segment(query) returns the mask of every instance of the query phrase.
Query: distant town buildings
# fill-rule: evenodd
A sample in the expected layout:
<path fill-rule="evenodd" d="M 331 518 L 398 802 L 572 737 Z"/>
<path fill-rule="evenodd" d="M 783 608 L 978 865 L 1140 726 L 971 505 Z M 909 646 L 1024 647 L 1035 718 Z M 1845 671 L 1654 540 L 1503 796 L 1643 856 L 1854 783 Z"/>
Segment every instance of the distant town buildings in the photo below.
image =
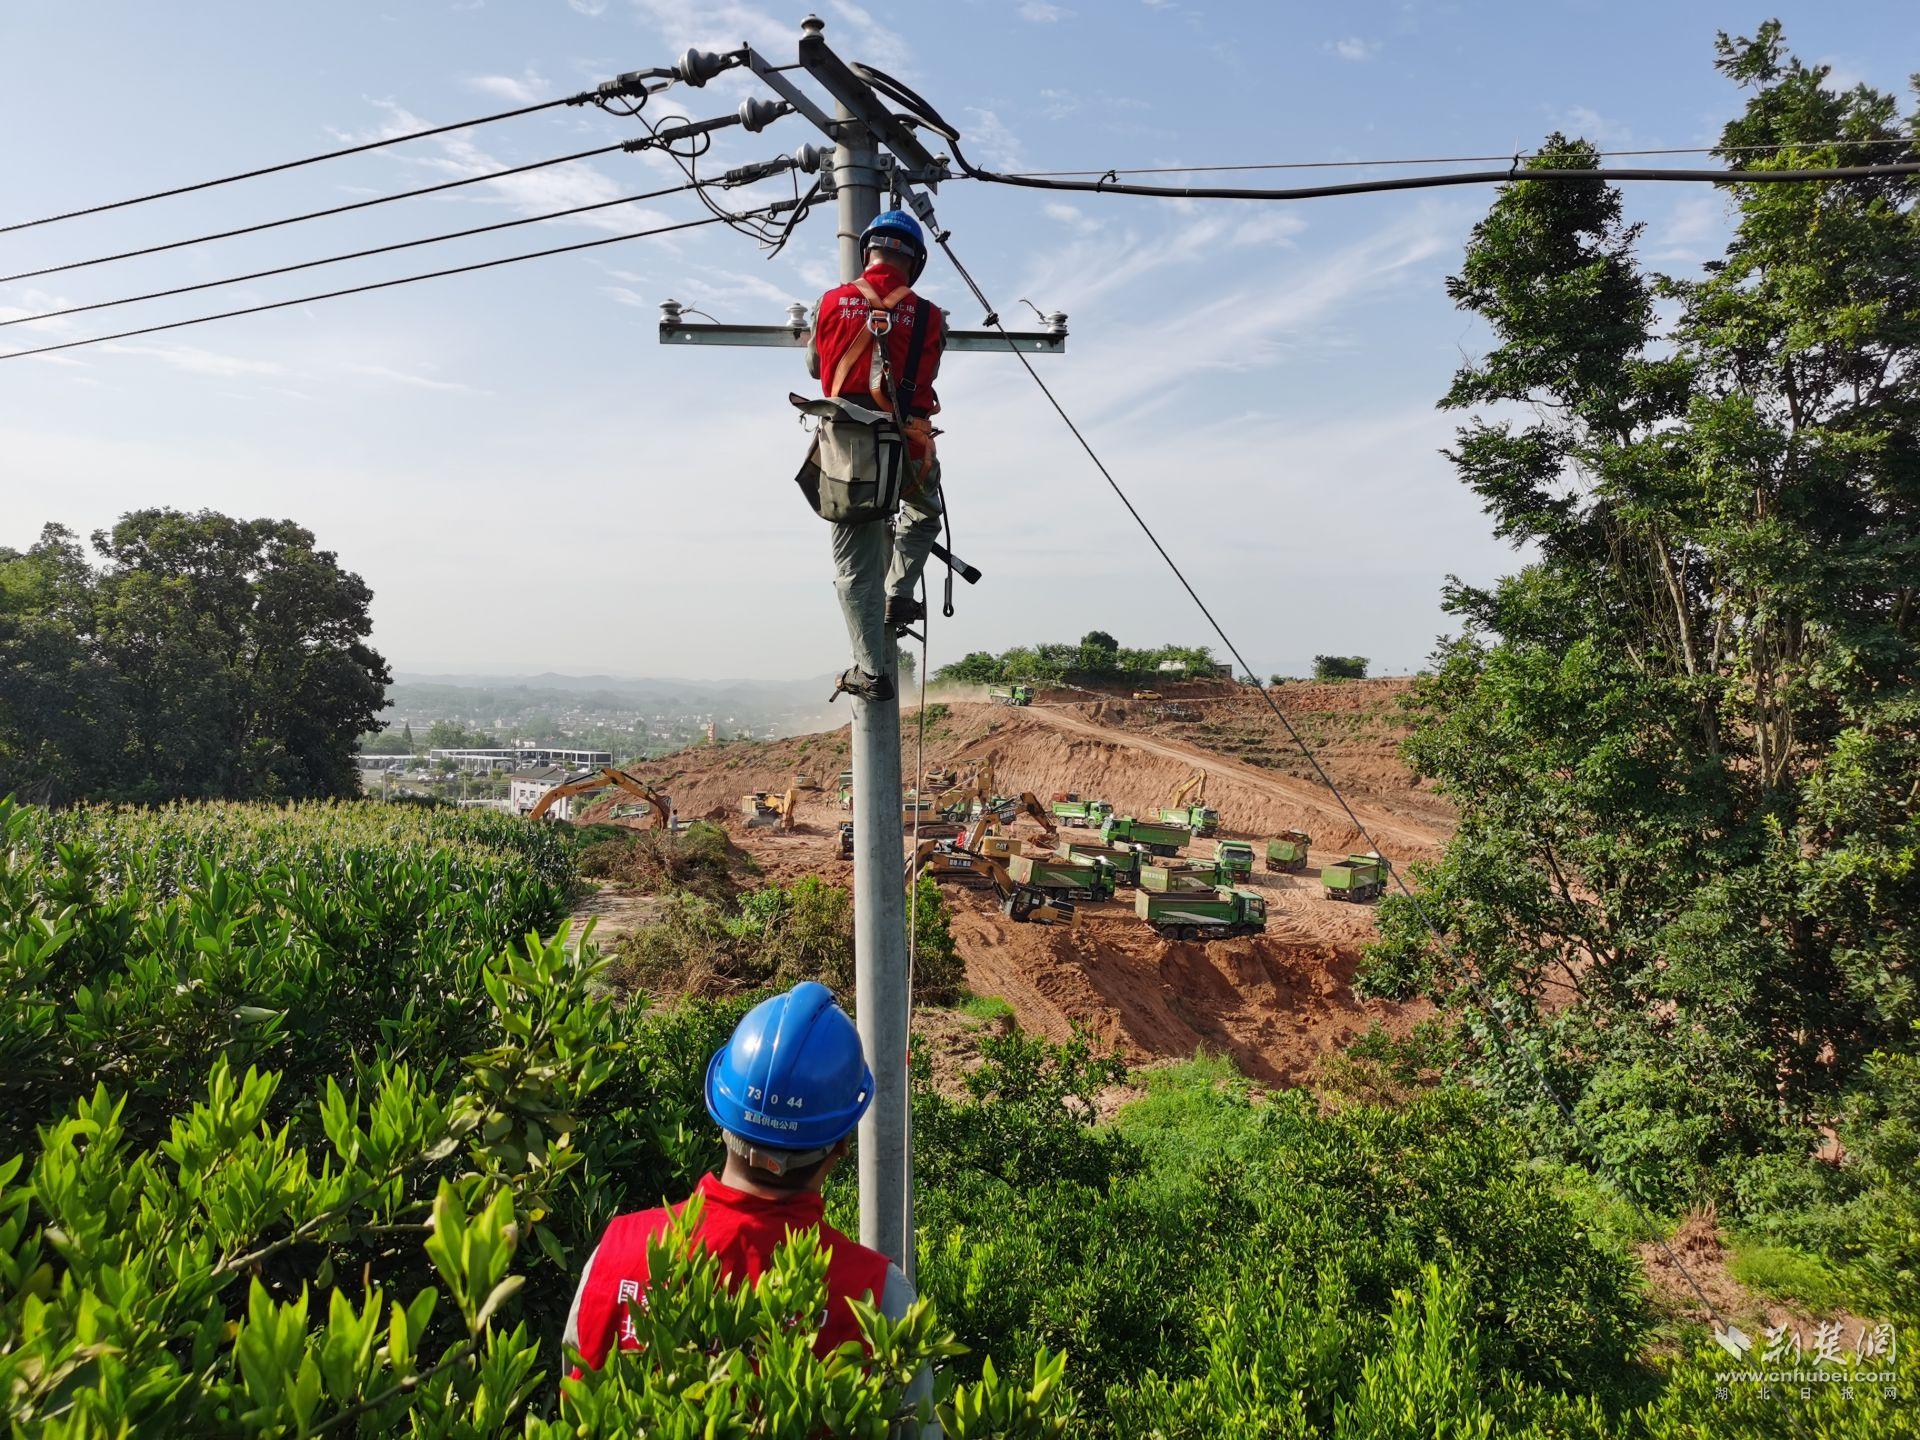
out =
<path fill-rule="evenodd" d="M 511 747 L 489 748 L 450 748 L 429 750 L 428 759 L 435 761 L 446 760 L 466 769 L 485 770 L 560 766 L 576 769 L 595 769 L 613 765 L 613 752 L 603 750 L 543 747 L 532 745 L 517 745 Z"/>

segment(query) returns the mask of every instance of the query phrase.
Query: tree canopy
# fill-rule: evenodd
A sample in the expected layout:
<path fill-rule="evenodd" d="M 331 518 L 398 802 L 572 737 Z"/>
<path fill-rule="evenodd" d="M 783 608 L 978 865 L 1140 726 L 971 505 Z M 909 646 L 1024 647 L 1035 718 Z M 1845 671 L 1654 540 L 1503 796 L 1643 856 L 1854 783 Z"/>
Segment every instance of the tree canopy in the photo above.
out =
<path fill-rule="evenodd" d="M 186 797 L 293 798 L 351 794 L 357 787 L 352 758 L 356 736 L 372 728 L 391 676 L 384 660 L 368 645 L 370 591 L 306 530 L 285 520 L 237 520 L 214 512 L 135 511 L 91 537 L 93 557 L 65 527 L 50 524 L 26 552 L 0 548 L 0 790 L 51 803 L 86 797 L 147 801 Z"/>
<path fill-rule="evenodd" d="M 997 655 L 984 651 L 973 652 L 935 672 L 935 680 L 977 684 L 1087 682 L 1124 679 L 1160 673 L 1162 664 L 1177 665 L 1183 675 L 1213 676 L 1217 669 L 1209 647 L 1169 645 L 1146 649 L 1125 648 L 1104 631 L 1090 631 L 1078 644 L 1049 643 L 1011 648 Z"/>
<path fill-rule="evenodd" d="M 1535 1059 L 1520 1063 L 1486 1030 L 1487 1075 L 1536 1106 L 1542 1066 L 1576 1105 L 1587 1141 L 1656 1200 L 1719 1187 L 1747 1158 L 1772 1149 L 1805 1154 L 1813 1128 L 1837 1114 L 1875 1051 L 1913 1047 L 1920 882 L 1920 604 L 1920 180 L 1907 174 L 1830 183 L 1729 186 L 1732 243 L 1697 279 L 1647 271 L 1618 192 L 1605 184 L 1510 183 L 1475 229 L 1450 294 L 1492 330 L 1492 349 L 1461 367 L 1441 404 L 1468 415 L 1449 458 L 1503 535 L 1539 558 L 1488 589 L 1452 583 L 1446 605 L 1463 625 L 1415 693 L 1424 717 L 1408 754 L 1460 807 L 1460 827 L 1442 862 L 1422 873 L 1424 909 L 1449 939 L 1437 947 L 1411 902 L 1389 903 L 1372 983 L 1498 998 Z M 1718 68 L 1750 95 L 1719 141 L 1725 164 L 1771 170 L 1916 159 L 1916 121 L 1868 86 L 1835 90 L 1824 67 L 1793 59 L 1772 23 L 1750 38 L 1719 37 Z M 1595 165 L 1593 148 L 1555 133 L 1542 146 L 1560 169 Z"/>

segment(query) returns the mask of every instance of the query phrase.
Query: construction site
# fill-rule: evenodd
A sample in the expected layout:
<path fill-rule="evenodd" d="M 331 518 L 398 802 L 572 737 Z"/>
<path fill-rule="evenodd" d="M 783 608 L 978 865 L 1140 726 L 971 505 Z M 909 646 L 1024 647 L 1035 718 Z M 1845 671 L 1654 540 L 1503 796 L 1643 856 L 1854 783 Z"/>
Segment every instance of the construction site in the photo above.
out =
<path fill-rule="evenodd" d="M 1359 998 L 1351 984 L 1362 948 L 1376 935 L 1371 908 L 1327 886 L 1365 841 L 1324 787 L 1281 768 L 1267 708 L 1232 682 L 1186 682 L 1150 699 L 1039 689 L 1023 707 L 957 697 L 936 702 L 921 779 L 949 782 L 938 791 L 906 769 L 903 866 L 940 879 L 954 911 L 953 929 L 973 992 L 1005 1000 L 1023 1030 L 1064 1040 L 1078 1027 L 1135 1062 L 1188 1059 L 1199 1049 L 1225 1054 L 1261 1083 L 1280 1086 L 1310 1082 L 1317 1064 L 1375 1025 L 1410 1029 L 1431 1007 Z M 849 813 L 836 780 L 846 766 L 845 730 L 776 741 L 693 747 L 647 768 L 649 781 L 670 797 L 675 818 L 720 823 L 774 882 L 812 874 L 845 886 L 853 877 L 842 834 Z M 1389 847 L 1396 865 L 1437 856 L 1452 826 L 1446 805 L 1408 775 L 1396 749 L 1405 729 L 1396 711 L 1406 682 L 1389 680 L 1289 686 L 1289 713 L 1331 737 L 1318 754 L 1374 838 Z M 1168 886 L 1206 898 L 1243 889 L 1261 903 L 1257 933 L 1230 934 L 1202 918 L 1190 940 L 1163 934 L 1136 913 L 1142 891 Z M 1109 818 L 1216 811 L 1212 834 L 1184 827 L 1170 856 L 1102 841 L 1102 825 L 1058 813 L 1086 808 L 1065 795 L 1098 797 Z M 606 939 L 657 914 L 657 904 L 614 887 L 587 902 Z M 654 824 L 651 815 L 621 815 L 624 791 L 576 813 L 580 823 Z M 1247 870 L 1215 874 L 1213 859 L 1223 845 L 1249 847 Z M 1037 888 L 1066 907 L 1031 916 L 1021 895 Z M 910 707 L 903 716 L 909 766 L 920 716 Z M 1043 863 L 1036 887 L 1008 870 Z M 915 801 L 921 794 L 919 865 L 914 866 Z"/>

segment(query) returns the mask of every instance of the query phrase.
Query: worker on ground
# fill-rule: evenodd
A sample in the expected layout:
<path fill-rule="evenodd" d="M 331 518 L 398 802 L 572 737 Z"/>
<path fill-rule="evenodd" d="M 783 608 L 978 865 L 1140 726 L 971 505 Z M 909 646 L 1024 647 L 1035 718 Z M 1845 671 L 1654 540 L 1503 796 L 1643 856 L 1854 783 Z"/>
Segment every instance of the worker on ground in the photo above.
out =
<path fill-rule="evenodd" d="M 695 1191 L 703 1203 L 692 1240 L 716 1255 L 728 1283 L 751 1282 L 763 1273 L 790 1232 L 816 1230 L 829 1254 L 827 1307 L 815 1349 L 821 1355 L 860 1336 L 849 1299 L 873 1302 L 891 1319 L 901 1319 L 916 1297 L 910 1281 L 885 1256 L 853 1241 L 823 1221 L 822 1185 L 849 1151 L 855 1129 L 872 1098 L 874 1083 L 855 1026 L 824 985 L 808 981 L 753 1008 L 708 1064 L 705 1102 L 727 1148 L 722 1174 L 703 1176 Z M 649 1283 L 647 1245 L 687 1206 L 683 1204 L 615 1216 L 587 1263 L 567 1321 L 564 1341 L 597 1371 L 614 1348 L 637 1346 L 627 1304 L 644 1303 Z M 931 1376 L 923 1372 L 906 1393 L 911 1404 L 930 1394 Z"/>
<path fill-rule="evenodd" d="M 906 211 L 890 209 L 868 225 L 860 238 L 865 267 L 861 278 L 828 291 L 819 302 L 808 347 L 808 367 L 828 398 L 845 397 L 893 414 L 905 438 L 908 458 L 900 516 L 894 529 L 885 521 L 833 526 L 836 587 L 847 625 L 856 667 L 842 675 L 837 688 L 874 701 L 893 698 L 888 658 L 894 637 L 924 618 L 924 606 L 915 595 L 925 563 L 938 534 L 943 507 L 931 416 L 940 409 L 933 388 L 945 341 L 943 313 L 911 289 L 926 264 L 927 250 L 919 223 Z"/>

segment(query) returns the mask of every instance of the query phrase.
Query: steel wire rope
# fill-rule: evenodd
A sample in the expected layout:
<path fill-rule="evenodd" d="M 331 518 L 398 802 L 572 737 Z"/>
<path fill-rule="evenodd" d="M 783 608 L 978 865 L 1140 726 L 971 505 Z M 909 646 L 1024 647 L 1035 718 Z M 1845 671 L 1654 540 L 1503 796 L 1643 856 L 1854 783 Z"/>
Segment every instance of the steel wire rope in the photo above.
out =
<path fill-rule="evenodd" d="M 1136 185 L 1119 180 L 1117 170 L 1109 169 L 1092 181 L 1049 178 L 980 169 L 965 158 L 958 131 L 926 101 L 907 86 L 869 65 L 855 64 L 855 72 L 888 97 L 908 107 L 914 120 L 941 135 L 952 146 L 953 159 L 965 176 L 976 181 L 1045 190 L 1187 199 L 1298 200 L 1481 184 L 1499 184 L 1521 179 L 1553 182 L 1644 181 L 1721 184 L 1794 183 L 1920 175 L 1920 160 L 1774 171 L 1637 167 L 1603 167 L 1568 169 L 1522 169 L 1524 151 L 1513 154 L 1507 169 L 1396 177 L 1308 187 L 1274 188 Z"/>
<path fill-rule="evenodd" d="M 623 150 L 625 142 L 616 143 L 413 189 L 388 194 L 231 229 L 92 258 L 1 276 L 0 284 L 109 263 L 268 230 L 467 186 Z"/>
<path fill-rule="evenodd" d="M 935 231 L 934 238 L 986 314 L 984 321 L 1000 332 L 1012 352 L 1236 662 L 1244 675 L 1255 674 L 1226 631 L 1044 380 L 1008 335 L 991 303 L 954 253 L 945 233 Z M 1396 867 L 1383 853 L 1310 747 L 1274 699 L 1269 688 L 1256 680 L 1254 685 L 1283 729 L 1412 907 L 1430 937 L 1457 966 L 1461 958 Z M 1530 1060 L 1541 1090 L 1572 1133 L 1595 1157 L 1595 1169 L 1604 1175 L 1607 1169 L 1595 1144 L 1570 1105 L 1549 1080 L 1543 1064 L 1530 1048 L 1517 1046 L 1494 997 L 1479 989 L 1485 978 L 1476 976 L 1468 988 L 1476 992 L 1485 1013 L 1511 1050 L 1517 1049 Z M 1682 1276 L 1720 1335 L 1732 1334 L 1732 1328 L 1630 1191 L 1621 1186 L 1621 1194 L 1664 1257 Z"/>
<path fill-rule="evenodd" d="M 37 314 L 0 320 L 0 328 L 45 320 L 257 280 L 323 266 L 558 219 L 683 192 L 695 186 L 690 182 L 634 195 L 432 235 L 304 261 L 253 272 L 114 299 L 73 306 Z"/>
<path fill-rule="evenodd" d="M 581 101 L 584 95 L 561 97 L 458 122 L 444 124 L 396 136 L 366 142 L 208 180 L 196 182 L 30 220 L 0 225 L 2 234 L 209 189 L 466 128 L 471 128 Z"/>
<path fill-rule="evenodd" d="M 715 217 L 705 218 L 552 247 L 314 294 L 124 331 L 26 349 L 0 353 L 0 361 L 49 353 L 179 329 L 220 320 L 386 289 L 432 279 L 480 271 L 559 254 L 582 251 L 621 242 L 720 223 Z M 768 208 L 771 214 L 791 204 L 781 200 Z"/>

